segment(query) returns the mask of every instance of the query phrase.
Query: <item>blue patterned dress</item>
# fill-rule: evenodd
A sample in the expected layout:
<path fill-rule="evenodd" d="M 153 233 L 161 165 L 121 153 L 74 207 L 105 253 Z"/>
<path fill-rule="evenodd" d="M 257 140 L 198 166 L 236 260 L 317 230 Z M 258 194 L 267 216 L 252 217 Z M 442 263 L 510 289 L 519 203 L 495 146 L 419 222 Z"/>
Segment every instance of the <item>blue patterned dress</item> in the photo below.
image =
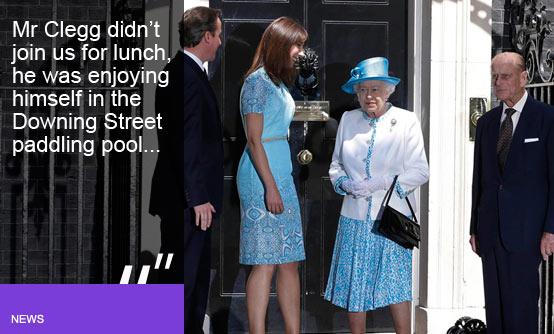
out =
<path fill-rule="evenodd" d="M 280 264 L 304 260 L 305 256 L 299 203 L 292 176 L 292 166 L 290 148 L 286 139 L 289 126 L 294 114 L 295 104 L 286 86 L 282 82 L 278 87 L 272 82 L 263 67 L 247 77 L 242 88 L 240 98 L 240 109 L 245 131 L 246 127 L 245 115 L 249 113 L 263 113 L 263 124 L 262 141 L 272 174 L 275 180 L 284 205 L 284 211 L 280 214 L 275 215 L 267 211 L 265 203 L 265 193 L 263 185 L 253 164 L 248 147 L 246 147 L 239 163 L 237 178 L 237 184 L 240 201 L 241 219 L 240 242 L 240 253 L 239 262 L 246 265 L 267 264 Z"/>
<path fill-rule="evenodd" d="M 341 183 L 348 179 L 359 180 L 385 176 L 392 180 L 392 175 L 400 175 L 390 204 L 405 213 L 409 212 L 404 198 L 411 195 L 412 191 L 428 180 L 428 169 L 420 127 L 414 114 L 392 106 L 384 115 L 378 118 L 369 118 L 366 113 L 358 109 L 343 114 L 337 134 L 335 148 L 329 174 L 336 192 L 345 195 L 339 220 L 330 271 L 324 298 L 334 304 L 351 312 L 363 312 L 390 305 L 412 300 L 412 251 L 404 248 L 381 235 L 377 230 L 379 222 L 378 215 L 386 190 L 378 190 L 366 198 L 355 198 L 345 193 L 341 187 Z M 411 197 L 410 202 L 415 206 L 415 201 Z"/>

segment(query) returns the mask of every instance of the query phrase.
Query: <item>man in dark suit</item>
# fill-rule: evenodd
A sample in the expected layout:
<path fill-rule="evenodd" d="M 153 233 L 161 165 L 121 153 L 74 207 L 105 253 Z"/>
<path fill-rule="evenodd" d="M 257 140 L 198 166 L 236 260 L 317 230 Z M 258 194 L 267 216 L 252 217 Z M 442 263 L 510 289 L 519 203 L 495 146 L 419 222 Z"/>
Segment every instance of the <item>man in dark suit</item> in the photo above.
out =
<path fill-rule="evenodd" d="M 535 100 L 526 93 L 527 74 L 523 57 L 517 53 L 507 52 L 496 55 L 492 61 L 492 76 L 495 95 L 503 103 L 481 117 L 477 125 L 474 162 L 470 240 L 471 248 L 482 258 L 487 324 L 489 334 L 530 334 L 538 332 L 539 267 L 541 256 L 545 259 L 554 252 L 554 111 L 552 107 Z"/>
<path fill-rule="evenodd" d="M 185 333 L 201 333 L 207 302 L 210 278 L 210 227 L 214 218 L 221 212 L 223 188 L 223 152 L 221 123 L 215 95 L 202 64 L 207 61 L 213 61 L 220 44 L 221 22 L 219 10 L 202 7 L 195 7 L 185 12 L 179 25 L 180 43 L 182 48 L 167 65 L 164 70 L 169 72 L 169 84 L 165 87 L 156 87 L 156 113 L 162 114 L 162 128 L 158 130 L 159 154 L 152 182 L 150 213 L 161 217 L 161 253 L 175 253 L 170 270 L 160 270 L 160 281 L 164 283 L 184 283 L 185 295 Z"/>

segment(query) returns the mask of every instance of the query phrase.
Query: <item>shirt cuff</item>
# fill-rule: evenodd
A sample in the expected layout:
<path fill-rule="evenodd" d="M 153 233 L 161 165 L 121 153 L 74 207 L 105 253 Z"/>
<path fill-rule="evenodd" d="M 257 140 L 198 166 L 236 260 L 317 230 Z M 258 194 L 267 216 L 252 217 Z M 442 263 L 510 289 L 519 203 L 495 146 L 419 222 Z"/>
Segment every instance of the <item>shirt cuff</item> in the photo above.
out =
<path fill-rule="evenodd" d="M 347 195 L 347 194 L 341 187 L 342 183 L 350 178 L 347 176 L 342 176 L 338 178 L 334 185 L 334 191 L 340 195 Z"/>
<path fill-rule="evenodd" d="M 397 181 L 395 185 L 395 189 L 399 197 L 402 199 L 406 198 L 409 194 L 413 192 L 413 189 L 409 191 L 405 191 L 402 187 L 398 181 Z"/>

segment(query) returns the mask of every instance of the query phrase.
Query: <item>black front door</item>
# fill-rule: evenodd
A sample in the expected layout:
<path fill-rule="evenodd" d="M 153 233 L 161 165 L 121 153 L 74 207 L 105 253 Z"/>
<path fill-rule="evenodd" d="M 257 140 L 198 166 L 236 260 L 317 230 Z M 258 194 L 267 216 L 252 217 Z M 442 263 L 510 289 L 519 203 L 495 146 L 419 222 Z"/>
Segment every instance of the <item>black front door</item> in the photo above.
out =
<path fill-rule="evenodd" d="M 301 148 L 310 150 L 314 160 L 306 166 L 295 165 L 295 174 L 303 217 L 304 234 L 307 259 L 301 265 L 302 311 L 302 331 L 308 333 L 348 332 L 348 323 L 345 311 L 322 300 L 330 264 L 342 197 L 334 193 L 327 173 L 334 145 L 336 129 L 343 112 L 358 107 L 354 97 L 341 92 L 340 87 L 348 78 L 350 69 L 359 61 L 373 56 L 384 56 L 389 59 L 391 74 L 402 79 L 391 99 L 392 104 L 402 107 L 406 107 L 407 51 L 407 0 L 394 1 L 294 0 L 247 1 L 243 0 L 211 0 L 209 6 L 223 10 L 223 43 L 219 56 L 210 70 L 212 84 L 218 95 L 224 125 L 225 147 L 225 199 L 223 217 L 213 230 L 212 259 L 213 278 L 209 308 L 213 333 L 247 332 L 245 284 L 249 268 L 238 264 L 240 217 L 239 202 L 235 182 L 237 165 L 245 145 L 245 139 L 239 113 L 239 94 L 243 77 L 252 60 L 255 49 L 266 26 L 274 19 L 281 16 L 289 16 L 302 23 L 309 32 L 308 47 L 314 49 L 319 56 L 320 70 L 319 74 L 321 99 L 330 101 L 330 120 L 326 122 L 308 122 L 306 128 L 302 122 L 293 122 L 290 138 L 293 162 L 297 164 L 295 156 Z M 392 321 L 387 308 L 368 313 L 367 332 L 393 331 Z M 283 323 L 273 289 L 268 310 L 268 332 L 283 333 Z"/>

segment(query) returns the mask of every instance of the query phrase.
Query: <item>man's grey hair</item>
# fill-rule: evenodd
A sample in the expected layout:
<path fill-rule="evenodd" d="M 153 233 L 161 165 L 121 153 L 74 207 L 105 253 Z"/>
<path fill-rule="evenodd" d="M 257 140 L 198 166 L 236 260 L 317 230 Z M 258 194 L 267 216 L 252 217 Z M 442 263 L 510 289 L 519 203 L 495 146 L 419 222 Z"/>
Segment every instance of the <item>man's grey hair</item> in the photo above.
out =
<path fill-rule="evenodd" d="M 503 53 L 499 53 L 493 57 L 491 61 L 491 65 L 493 65 L 497 63 L 511 63 L 521 72 L 527 71 L 526 70 L 525 60 L 524 58 L 521 54 L 514 52 L 501 52 Z"/>

